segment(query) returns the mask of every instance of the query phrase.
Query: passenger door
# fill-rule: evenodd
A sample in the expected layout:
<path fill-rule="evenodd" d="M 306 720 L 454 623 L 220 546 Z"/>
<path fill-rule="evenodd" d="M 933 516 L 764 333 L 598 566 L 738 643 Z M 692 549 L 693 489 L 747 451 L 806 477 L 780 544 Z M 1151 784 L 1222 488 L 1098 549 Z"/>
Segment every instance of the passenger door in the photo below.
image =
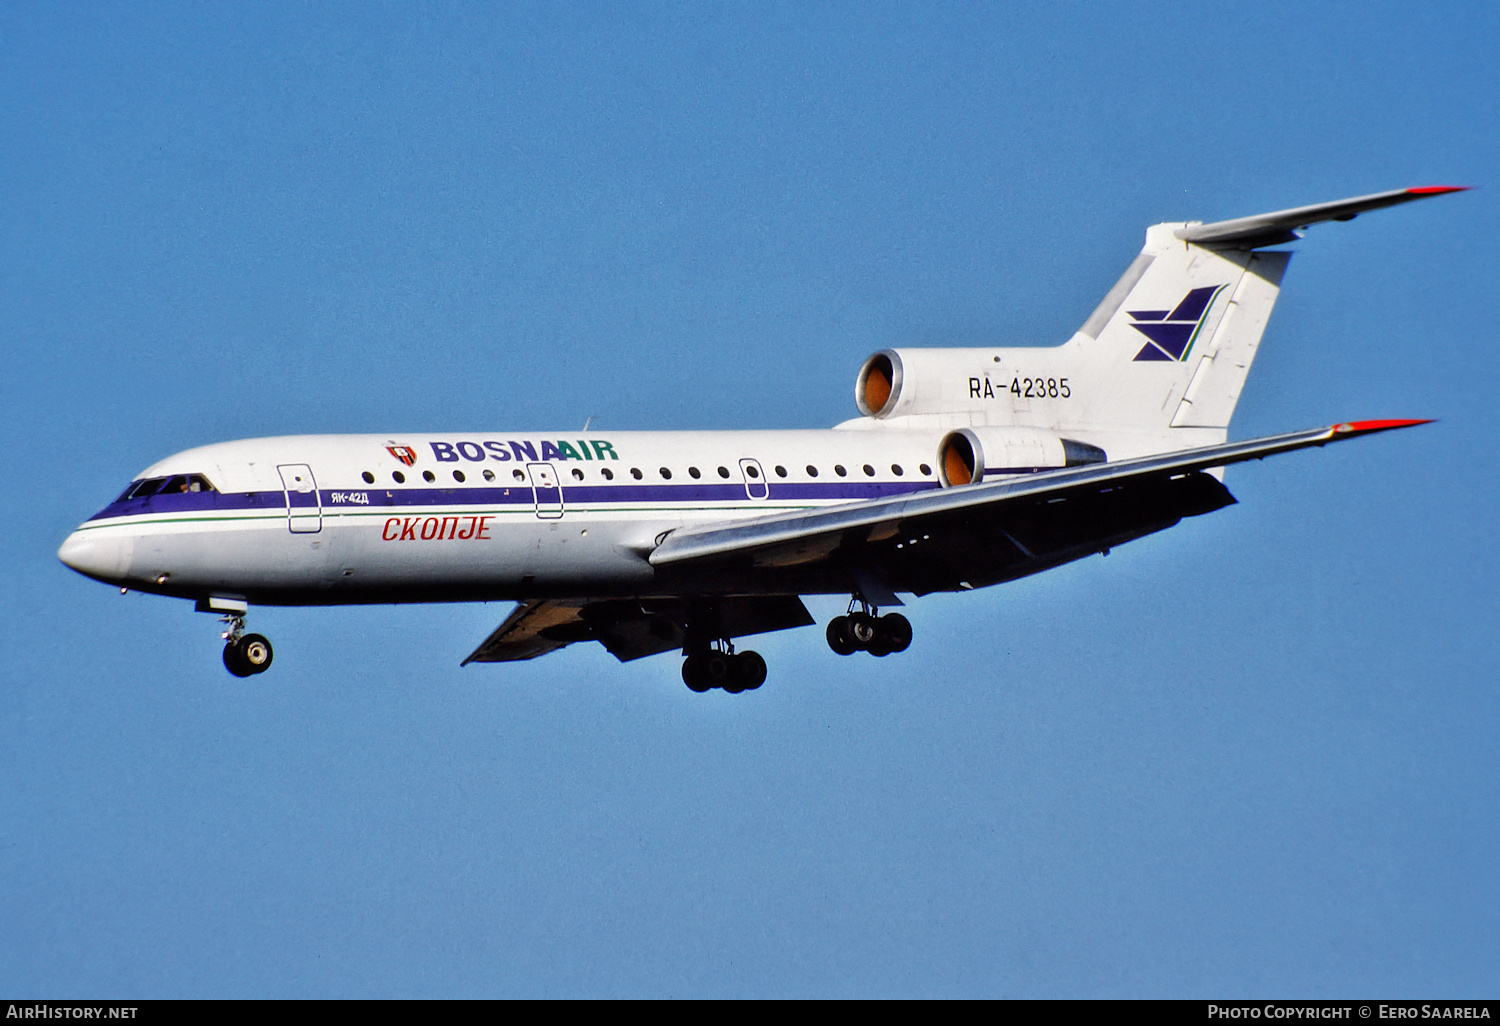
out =
<path fill-rule="evenodd" d="M 553 519 L 562 518 L 564 511 L 561 488 L 555 468 L 545 463 L 529 463 L 527 467 L 534 493 L 536 516 L 543 519 Z"/>
<path fill-rule="evenodd" d="M 318 533 L 321 529 L 321 513 L 320 498 L 316 482 L 310 466 L 299 465 L 279 465 L 277 468 L 284 486 L 288 512 L 288 528 L 293 533 Z"/>

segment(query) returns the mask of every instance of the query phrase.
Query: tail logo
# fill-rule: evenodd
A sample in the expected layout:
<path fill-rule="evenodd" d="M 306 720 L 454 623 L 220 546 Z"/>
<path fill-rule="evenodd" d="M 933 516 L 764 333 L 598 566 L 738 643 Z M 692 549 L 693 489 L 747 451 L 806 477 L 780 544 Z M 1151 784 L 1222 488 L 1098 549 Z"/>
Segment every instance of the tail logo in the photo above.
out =
<path fill-rule="evenodd" d="M 1227 285 L 1193 288 L 1173 310 L 1127 311 L 1134 322 L 1131 326 L 1150 339 L 1132 361 L 1186 361 L 1214 299 Z"/>

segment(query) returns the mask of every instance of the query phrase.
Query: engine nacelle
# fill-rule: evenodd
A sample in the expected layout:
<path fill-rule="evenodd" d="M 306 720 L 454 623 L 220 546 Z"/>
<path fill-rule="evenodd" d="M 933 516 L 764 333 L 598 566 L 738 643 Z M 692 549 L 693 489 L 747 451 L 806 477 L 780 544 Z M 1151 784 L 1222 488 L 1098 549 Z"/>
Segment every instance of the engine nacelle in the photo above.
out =
<path fill-rule="evenodd" d="M 982 391 L 992 378 L 1010 383 L 1010 364 L 999 364 L 1001 354 L 1012 354 L 1017 350 L 935 348 L 931 349 L 885 349 L 870 356 L 861 367 L 856 383 L 856 403 L 863 416 L 880 419 L 935 413 L 995 413 L 993 390 L 987 395 Z M 1025 366 L 1035 373 L 1050 374 L 1055 382 L 1059 372 L 1052 368 L 1059 358 L 1057 349 L 1027 349 Z"/>
<path fill-rule="evenodd" d="M 956 429 L 944 436 L 938 447 L 937 460 L 940 482 L 945 488 L 983 482 L 986 472 L 1022 473 L 1105 462 L 1108 455 L 1097 446 L 1064 438 L 1043 430 L 1020 427 L 976 427 Z"/>

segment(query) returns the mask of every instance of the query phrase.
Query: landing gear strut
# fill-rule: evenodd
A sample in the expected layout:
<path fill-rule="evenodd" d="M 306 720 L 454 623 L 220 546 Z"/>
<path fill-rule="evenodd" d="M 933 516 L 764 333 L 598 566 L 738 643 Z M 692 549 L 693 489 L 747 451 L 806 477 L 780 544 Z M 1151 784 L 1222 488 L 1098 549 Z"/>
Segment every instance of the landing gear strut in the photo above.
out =
<path fill-rule="evenodd" d="M 759 688 L 766 678 L 768 668 L 763 658 L 754 651 L 734 652 L 732 642 L 723 639 L 710 645 L 689 650 L 682 666 L 682 680 L 693 691 L 702 693 L 716 687 L 732 694 Z"/>
<path fill-rule="evenodd" d="M 848 613 L 831 620 L 826 631 L 826 638 L 830 648 L 839 655 L 849 655 L 861 650 L 878 657 L 905 650 L 912 641 L 912 629 L 908 620 L 896 612 L 879 617 L 877 608 L 857 597 L 851 600 Z"/>
<path fill-rule="evenodd" d="M 228 626 L 221 636 L 226 642 L 223 652 L 223 663 L 230 673 L 242 678 L 263 672 L 269 668 L 273 659 L 273 650 L 269 640 L 262 635 L 244 633 L 245 622 L 243 614 L 229 614 L 220 618 Z"/>

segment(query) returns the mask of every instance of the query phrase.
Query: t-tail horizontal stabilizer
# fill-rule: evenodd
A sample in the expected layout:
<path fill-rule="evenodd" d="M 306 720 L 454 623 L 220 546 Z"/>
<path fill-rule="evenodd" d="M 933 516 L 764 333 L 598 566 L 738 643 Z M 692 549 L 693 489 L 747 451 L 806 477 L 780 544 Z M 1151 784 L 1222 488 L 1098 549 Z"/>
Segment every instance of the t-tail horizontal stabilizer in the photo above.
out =
<path fill-rule="evenodd" d="M 1313 224 L 1328 221 L 1348 221 L 1363 212 L 1468 189 L 1461 186 L 1428 186 L 1396 190 L 1347 199 L 1206 224 L 1191 224 L 1175 231 L 1176 238 L 1200 245 L 1251 249 L 1294 241 L 1300 237 L 1296 232 Z"/>

